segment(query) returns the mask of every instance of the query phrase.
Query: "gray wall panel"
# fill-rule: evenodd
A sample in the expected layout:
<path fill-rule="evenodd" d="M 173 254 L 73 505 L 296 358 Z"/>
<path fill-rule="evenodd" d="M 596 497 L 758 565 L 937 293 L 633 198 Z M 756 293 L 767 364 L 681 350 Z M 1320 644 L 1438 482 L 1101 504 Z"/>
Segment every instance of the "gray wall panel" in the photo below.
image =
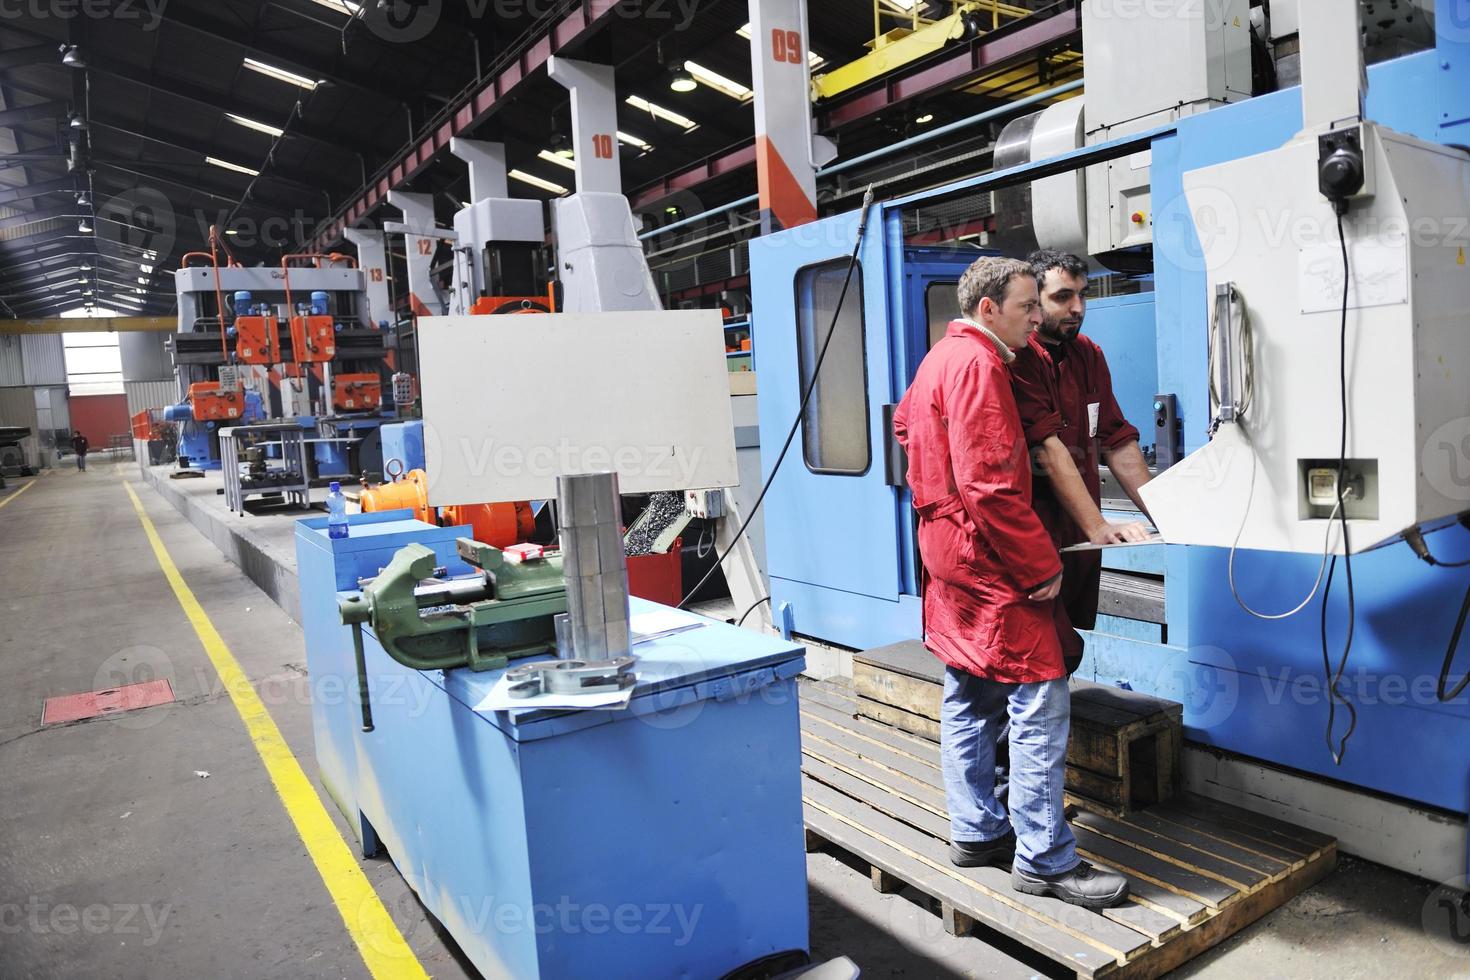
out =
<path fill-rule="evenodd" d="M 166 332 L 123 331 L 118 334 L 123 382 L 152 381 L 173 378 L 172 362 L 164 346 L 168 336 Z"/>
<path fill-rule="evenodd" d="M 26 334 L 21 336 L 23 355 L 24 383 L 28 385 L 66 385 L 66 372 L 63 339 L 62 334 Z"/>

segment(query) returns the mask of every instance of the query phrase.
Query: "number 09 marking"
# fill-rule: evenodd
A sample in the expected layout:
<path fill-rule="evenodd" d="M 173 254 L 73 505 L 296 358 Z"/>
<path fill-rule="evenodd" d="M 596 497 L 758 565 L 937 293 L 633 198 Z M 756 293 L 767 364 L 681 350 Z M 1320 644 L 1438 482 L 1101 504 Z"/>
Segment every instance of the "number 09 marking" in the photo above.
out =
<path fill-rule="evenodd" d="M 799 32 L 779 29 L 773 29 L 771 33 L 772 37 L 772 54 L 774 61 L 782 63 L 801 64 L 801 56 L 802 44 Z"/>

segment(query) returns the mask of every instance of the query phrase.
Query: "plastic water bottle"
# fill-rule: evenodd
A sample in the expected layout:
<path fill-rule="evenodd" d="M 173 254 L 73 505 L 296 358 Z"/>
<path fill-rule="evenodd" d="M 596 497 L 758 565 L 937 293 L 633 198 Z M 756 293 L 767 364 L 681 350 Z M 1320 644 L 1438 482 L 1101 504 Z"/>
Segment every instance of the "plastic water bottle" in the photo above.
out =
<path fill-rule="evenodd" d="M 329 486 L 329 492 L 326 499 L 328 514 L 328 522 L 329 538 L 335 539 L 348 537 L 349 529 L 346 511 L 346 497 L 341 493 L 339 481 L 332 481 Z"/>

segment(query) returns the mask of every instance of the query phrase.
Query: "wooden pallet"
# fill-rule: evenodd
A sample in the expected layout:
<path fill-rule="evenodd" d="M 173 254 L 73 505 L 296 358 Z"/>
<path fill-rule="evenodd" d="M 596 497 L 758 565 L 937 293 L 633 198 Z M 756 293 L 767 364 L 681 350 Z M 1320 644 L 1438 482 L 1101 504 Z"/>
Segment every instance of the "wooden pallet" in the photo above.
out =
<path fill-rule="evenodd" d="M 1124 906 L 1095 913 L 1056 900 L 1019 894 L 1010 887 L 1009 872 L 996 868 L 960 869 L 948 863 L 949 831 L 937 744 L 861 716 L 855 690 L 831 683 L 802 683 L 803 804 L 809 849 L 835 844 L 869 865 L 874 887 L 887 892 L 909 885 L 938 903 L 947 932 L 978 935 L 992 945 L 1015 950 L 1023 965 L 1058 967 L 1081 978 L 1154 978 L 1193 958 L 1314 884 L 1336 867 L 1337 847 L 1331 837 L 1217 802 L 1183 796 L 1122 818 L 1087 811 L 1072 821 L 1080 855 L 1128 876 L 1132 895 Z"/>
<path fill-rule="evenodd" d="M 1066 779 L 1069 794 L 1081 806 L 1118 816 L 1173 798 L 1177 790 L 1182 738 L 1182 704 L 1086 681 L 1071 682 L 1072 708 Z M 859 714 L 937 743 L 944 666 L 916 640 L 854 654 L 853 683 Z"/>

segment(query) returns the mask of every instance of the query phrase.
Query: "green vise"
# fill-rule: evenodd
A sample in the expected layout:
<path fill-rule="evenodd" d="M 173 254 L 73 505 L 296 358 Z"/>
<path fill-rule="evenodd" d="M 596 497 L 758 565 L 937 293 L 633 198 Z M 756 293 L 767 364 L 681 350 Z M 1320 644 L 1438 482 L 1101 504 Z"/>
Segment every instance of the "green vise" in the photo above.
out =
<path fill-rule="evenodd" d="M 460 557 L 481 570 L 481 577 L 442 581 L 433 578 L 438 559 L 432 549 L 413 543 L 399 550 L 379 576 L 364 584 L 361 594 L 339 599 L 340 621 L 352 627 L 364 731 L 372 731 L 361 630 L 368 623 L 383 649 L 396 661 L 417 671 L 466 667 L 478 671 L 504 668 L 510 659 L 556 654 L 555 617 L 568 609 L 560 554 L 511 562 L 500 549 L 462 537 L 456 541 Z"/>

